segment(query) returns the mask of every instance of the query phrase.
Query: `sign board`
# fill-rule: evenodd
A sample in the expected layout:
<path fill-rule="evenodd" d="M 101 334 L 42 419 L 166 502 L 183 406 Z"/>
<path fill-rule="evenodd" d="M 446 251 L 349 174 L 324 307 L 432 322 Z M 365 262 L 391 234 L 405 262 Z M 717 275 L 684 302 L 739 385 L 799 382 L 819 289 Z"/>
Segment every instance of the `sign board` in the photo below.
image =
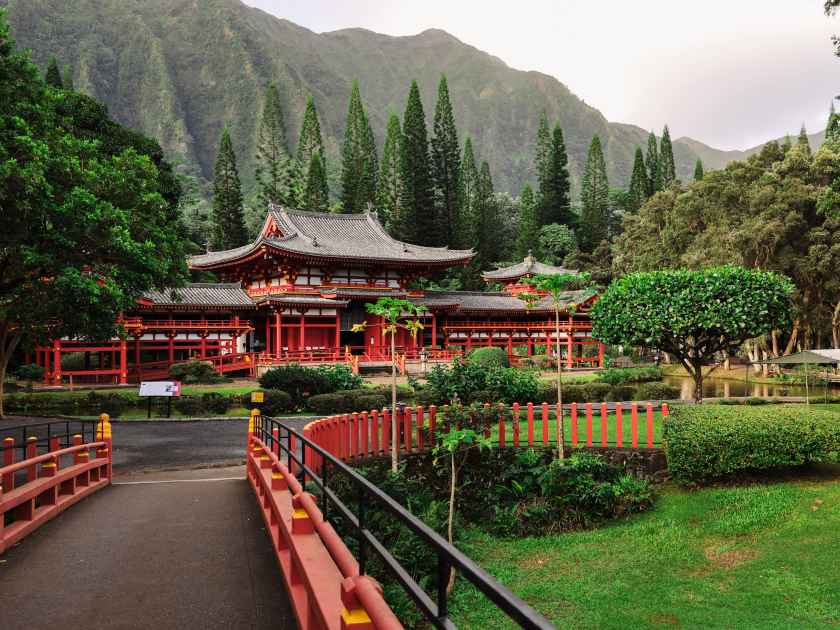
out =
<path fill-rule="evenodd" d="M 139 392 L 139 397 L 179 397 L 181 394 L 181 383 L 178 381 L 152 381 L 148 382 L 141 382 Z"/>
<path fill-rule="evenodd" d="M 251 394 L 251 403 L 264 403 L 264 391 L 252 391 Z"/>

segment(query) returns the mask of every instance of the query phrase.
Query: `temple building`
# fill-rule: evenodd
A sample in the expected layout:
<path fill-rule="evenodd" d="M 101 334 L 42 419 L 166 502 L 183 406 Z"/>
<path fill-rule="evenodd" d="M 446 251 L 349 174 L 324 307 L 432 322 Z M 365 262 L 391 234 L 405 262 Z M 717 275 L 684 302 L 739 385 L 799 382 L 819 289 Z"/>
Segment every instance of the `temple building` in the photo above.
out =
<path fill-rule="evenodd" d="M 190 269 L 212 273 L 220 282 L 188 284 L 184 287 L 147 293 L 138 300 L 135 308 L 119 318 L 125 334 L 110 340 L 95 343 L 63 339 L 36 350 L 36 363 L 45 367 L 45 382 L 58 385 L 70 381 L 127 383 L 166 377 L 172 364 L 194 359 L 210 360 L 220 373 L 255 375 L 266 366 L 295 362 L 317 363 L 348 362 L 356 369 L 390 360 L 390 340 L 383 335 L 381 321 L 367 313 L 365 305 L 383 296 L 406 299 L 425 306 L 423 333 L 414 341 L 405 331 L 398 332 L 396 343 L 402 366 L 415 361 L 447 361 L 476 347 L 491 345 L 505 348 L 512 358 L 551 352 L 555 327 L 553 306 L 546 295 L 530 304 L 516 296 L 533 291 L 527 280 L 537 274 L 575 272 L 538 263 L 530 254 L 519 264 L 483 273 L 486 283 L 503 285 L 497 292 L 429 291 L 416 288 L 418 280 L 470 262 L 475 252 L 414 245 L 391 238 L 373 213 L 333 214 L 298 211 L 272 206 L 257 238 L 246 246 L 194 256 L 188 260 Z M 602 365 L 604 348 L 591 338 L 588 309 L 593 299 L 571 290 L 563 309 L 561 336 L 563 357 L 568 367 Z M 60 357 L 68 353 L 84 353 L 84 366 L 62 370 Z M 368 322 L 364 332 L 353 332 L 354 324 Z"/>

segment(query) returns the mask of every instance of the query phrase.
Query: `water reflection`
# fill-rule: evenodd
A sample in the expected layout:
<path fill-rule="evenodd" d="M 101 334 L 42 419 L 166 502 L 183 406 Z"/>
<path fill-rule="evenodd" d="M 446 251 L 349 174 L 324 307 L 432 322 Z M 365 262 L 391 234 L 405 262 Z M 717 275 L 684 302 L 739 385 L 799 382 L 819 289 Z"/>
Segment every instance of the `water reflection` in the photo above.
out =
<path fill-rule="evenodd" d="M 703 386 L 703 397 L 714 398 L 745 397 L 760 397 L 765 398 L 795 396 L 806 396 L 806 390 L 804 386 L 783 383 L 773 384 L 748 382 L 744 380 L 734 380 L 710 378 L 705 378 Z M 672 376 L 667 376 L 662 380 L 666 383 L 680 388 L 680 399 L 685 400 L 694 400 L 694 381 L 688 377 Z M 817 398 L 825 395 L 826 390 L 824 384 L 814 387 L 809 387 L 809 393 L 812 398 Z M 828 391 L 829 396 L 840 396 L 840 389 L 831 386 Z"/>

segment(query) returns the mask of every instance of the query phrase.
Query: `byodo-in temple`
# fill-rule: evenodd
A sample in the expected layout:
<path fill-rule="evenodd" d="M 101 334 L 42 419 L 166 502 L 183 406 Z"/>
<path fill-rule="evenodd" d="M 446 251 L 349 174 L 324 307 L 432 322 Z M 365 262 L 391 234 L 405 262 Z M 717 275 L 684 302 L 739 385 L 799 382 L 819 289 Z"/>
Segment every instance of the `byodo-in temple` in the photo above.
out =
<path fill-rule="evenodd" d="M 406 299 L 426 307 L 423 332 L 415 340 L 404 330 L 396 333 L 397 358 L 402 372 L 410 365 L 449 360 L 478 346 L 504 347 L 512 359 L 550 352 L 556 343 L 553 305 L 546 295 L 531 305 L 516 296 L 524 292 L 535 293 L 527 280 L 538 273 L 569 273 L 564 269 L 541 264 L 529 255 L 521 263 L 482 274 L 487 283 L 503 288 L 497 292 L 431 291 L 416 288 L 417 280 L 472 261 L 474 251 L 419 246 L 398 241 L 389 236 L 374 214 L 325 214 L 271 207 L 257 240 L 242 247 L 194 256 L 188 261 L 191 269 L 214 273 L 220 283 L 193 283 L 177 289 L 151 292 L 138 299 L 135 309 L 118 317 L 124 333 L 119 337 L 98 342 L 62 339 L 36 350 L 36 362 L 45 368 L 45 382 L 56 385 L 75 382 L 125 383 L 166 377 L 172 364 L 197 359 L 211 361 L 219 373 L 253 375 L 268 366 L 294 362 L 311 363 L 347 362 L 356 370 L 390 361 L 390 340 L 383 335 L 381 321 L 367 313 L 365 305 L 384 295 Z M 563 315 L 560 334 L 564 364 L 568 367 L 601 366 L 604 348 L 592 338 L 587 299 L 579 292 L 569 291 Z M 62 370 L 60 358 L 68 353 L 84 353 L 83 369 Z M 353 324 L 368 322 L 364 332 L 353 332 Z"/>

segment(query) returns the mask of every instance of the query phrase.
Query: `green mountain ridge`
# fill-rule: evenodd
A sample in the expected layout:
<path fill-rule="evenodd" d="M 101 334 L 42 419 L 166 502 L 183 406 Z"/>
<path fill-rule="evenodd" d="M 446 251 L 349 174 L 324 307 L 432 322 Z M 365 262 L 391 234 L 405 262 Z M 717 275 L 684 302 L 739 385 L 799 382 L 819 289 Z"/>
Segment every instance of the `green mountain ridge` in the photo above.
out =
<path fill-rule="evenodd" d="M 70 66 L 75 87 L 105 102 L 117 121 L 157 138 L 172 160 L 201 178 L 209 180 L 222 127 L 229 125 L 246 191 L 253 183 L 253 158 L 263 91 L 270 80 L 278 82 L 285 117 L 289 147 L 295 147 L 308 94 L 314 95 L 321 120 L 333 194 L 338 192 L 339 156 L 352 80 L 357 78 L 380 150 L 390 111 L 402 115 L 411 79 L 418 80 L 430 130 L 438 81 L 442 72 L 447 75 L 461 143 L 470 134 L 479 158 L 489 161 L 496 189 L 517 194 L 525 180 L 534 182 L 533 159 L 536 130 L 542 109 L 563 126 L 573 186 L 578 187 L 592 135 L 599 134 L 604 145 L 609 179 L 613 186 L 628 185 L 636 145 L 645 146 L 648 132 L 634 125 L 610 122 L 596 109 L 585 103 L 555 78 L 538 72 L 520 71 L 436 28 L 411 36 L 395 37 L 355 28 L 319 34 L 233 0 L 0 0 L 0 7 L 7 7 L 13 34 L 20 45 L 31 49 L 34 61 L 43 68 L 51 56 Z M 673 142 L 678 178 L 690 179 L 698 156 L 708 168 L 720 168 L 730 160 L 743 158 L 748 152 L 716 150 L 688 137 Z"/>

